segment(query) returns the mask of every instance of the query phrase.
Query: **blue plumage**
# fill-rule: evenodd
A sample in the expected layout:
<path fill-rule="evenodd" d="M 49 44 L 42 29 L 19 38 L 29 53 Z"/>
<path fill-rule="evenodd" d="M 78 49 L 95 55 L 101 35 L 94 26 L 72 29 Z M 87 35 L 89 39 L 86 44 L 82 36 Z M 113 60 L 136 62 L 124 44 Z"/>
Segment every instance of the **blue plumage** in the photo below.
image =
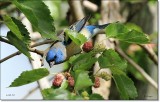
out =
<path fill-rule="evenodd" d="M 96 27 L 97 26 L 92 25 L 89 25 L 84 27 L 85 28 L 92 34 L 95 33 L 93 32 Z"/>
<path fill-rule="evenodd" d="M 100 30 L 103 29 L 111 23 L 106 23 L 108 24 L 98 25 L 88 25 L 83 28 L 85 28 L 91 33 L 89 34 L 93 34 L 92 35 L 96 33 Z M 97 28 L 97 32 L 96 30 Z"/>
<path fill-rule="evenodd" d="M 47 61 L 50 67 L 51 67 L 55 64 L 58 64 L 62 62 L 66 59 L 66 50 L 65 45 L 61 42 L 57 42 L 52 46 L 51 47 L 47 53 L 46 57 L 46 61 Z"/>
<path fill-rule="evenodd" d="M 62 50 L 58 48 L 57 49 L 54 47 L 50 49 L 47 54 L 46 58 L 47 62 L 55 61 L 55 64 L 61 63 L 64 59 L 65 61 L 65 58 Z"/>
<path fill-rule="evenodd" d="M 49 51 L 48 51 L 46 56 L 46 60 L 50 66 L 51 68 L 54 64 L 58 64 L 64 61 L 65 59 L 66 61 L 66 58 L 71 56 L 75 54 L 80 51 L 81 51 L 80 47 L 76 45 L 71 40 L 71 39 L 64 34 L 64 41 L 58 42 L 57 42 L 50 47 Z M 110 24 L 98 25 L 90 25 L 84 26 L 86 22 L 87 22 L 90 17 L 91 16 L 86 16 L 88 17 L 85 17 L 81 20 L 75 23 L 69 27 L 69 29 L 79 32 L 86 36 L 88 40 L 93 37 L 93 36 L 97 34 L 97 32 L 109 25 Z"/>
<path fill-rule="evenodd" d="M 56 53 L 56 49 L 50 49 L 47 54 L 46 57 L 46 61 L 49 62 L 54 60 Z"/>
<path fill-rule="evenodd" d="M 55 61 L 55 63 L 60 63 L 65 60 L 65 58 L 62 50 L 61 49 L 57 49 Z"/>

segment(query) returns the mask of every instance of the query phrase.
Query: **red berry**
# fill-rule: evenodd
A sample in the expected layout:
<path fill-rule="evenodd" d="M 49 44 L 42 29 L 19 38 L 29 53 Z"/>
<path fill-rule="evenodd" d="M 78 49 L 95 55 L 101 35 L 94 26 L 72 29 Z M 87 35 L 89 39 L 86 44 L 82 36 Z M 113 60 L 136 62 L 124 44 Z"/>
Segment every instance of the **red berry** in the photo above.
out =
<path fill-rule="evenodd" d="M 52 84 L 54 86 L 60 86 L 62 84 L 63 80 L 65 77 L 64 78 L 63 74 L 60 73 L 60 74 L 55 75 L 55 77 Z"/>
<path fill-rule="evenodd" d="M 74 78 L 72 77 L 68 77 L 68 80 L 69 86 L 74 86 Z"/>
<path fill-rule="evenodd" d="M 96 88 L 100 87 L 100 81 L 99 77 L 95 77 L 94 86 Z"/>
<path fill-rule="evenodd" d="M 87 41 L 89 42 L 84 43 L 83 48 L 82 46 L 83 51 L 88 52 L 92 50 L 93 46 L 92 41 Z"/>

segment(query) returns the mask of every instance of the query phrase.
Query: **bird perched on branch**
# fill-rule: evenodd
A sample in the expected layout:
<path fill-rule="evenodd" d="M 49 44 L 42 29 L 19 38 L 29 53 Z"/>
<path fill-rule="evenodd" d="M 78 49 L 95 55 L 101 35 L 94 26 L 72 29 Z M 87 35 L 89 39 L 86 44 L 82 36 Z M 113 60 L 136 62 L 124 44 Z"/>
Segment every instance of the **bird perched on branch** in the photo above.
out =
<path fill-rule="evenodd" d="M 63 31 L 63 34 L 59 36 L 62 41 L 57 41 L 53 44 L 51 45 L 49 50 L 46 55 L 46 60 L 48 63 L 51 68 L 54 64 L 58 64 L 65 61 L 65 60 L 71 56 L 80 52 L 81 50 L 80 46 L 76 45 Z M 100 30 L 105 28 L 105 27 L 109 25 L 110 24 L 98 25 L 89 25 L 85 26 L 86 22 L 90 19 L 90 16 L 87 16 L 73 24 L 69 27 L 69 29 L 80 33 L 84 35 L 88 40 L 90 39 L 97 34 Z"/>

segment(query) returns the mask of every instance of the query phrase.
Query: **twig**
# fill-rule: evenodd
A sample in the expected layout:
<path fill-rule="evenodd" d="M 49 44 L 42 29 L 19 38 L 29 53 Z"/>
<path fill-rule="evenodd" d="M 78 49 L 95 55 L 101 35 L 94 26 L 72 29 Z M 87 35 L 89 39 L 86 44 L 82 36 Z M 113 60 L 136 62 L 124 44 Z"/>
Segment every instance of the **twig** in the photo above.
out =
<path fill-rule="evenodd" d="M 52 43 L 55 41 L 51 40 L 45 40 L 45 41 L 37 43 L 34 44 L 30 46 L 31 48 L 42 45 Z"/>
<path fill-rule="evenodd" d="M 38 88 L 39 90 L 39 86 L 38 86 L 34 88 L 29 91 L 22 99 L 25 99 L 35 92 Z"/>
<path fill-rule="evenodd" d="M 44 52 L 36 49 L 30 48 L 29 51 L 36 53 L 42 56 L 43 56 Z"/>
<path fill-rule="evenodd" d="M 45 44 L 48 44 L 54 42 L 53 40 L 45 40 L 45 41 L 37 43 L 34 44 L 30 46 L 31 48 Z M 16 52 L 0 60 L 0 64 L 1 63 L 17 55 L 21 54 L 21 52 L 19 51 Z M 31 49 L 29 49 L 33 52 L 33 48 L 32 51 Z M 40 51 L 38 53 L 42 54 L 40 52 Z M 35 54 L 37 51 L 36 49 Z"/>
<path fill-rule="evenodd" d="M 5 39 L 0 36 L 0 41 L 7 43 L 7 44 L 11 44 L 12 45 L 9 41 Z"/>
<path fill-rule="evenodd" d="M 37 90 L 41 87 L 37 86 L 33 88 L 21 99 L 25 99 L 35 92 Z M 53 80 L 53 77 L 52 77 L 47 80 L 51 81 Z"/>
<path fill-rule="evenodd" d="M 146 80 L 148 82 L 157 90 L 158 88 L 158 86 L 156 82 L 144 71 L 142 67 L 141 67 L 137 64 L 123 52 L 123 51 L 117 44 L 115 48 L 117 52 L 131 64 L 137 71 L 141 73 L 141 74 Z"/>
<path fill-rule="evenodd" d="M 98 10 L 98 6 L 95 4 L 87 0 L 84 0 L 83 3 L 84 7 L 85 7 L 90 10 L 94 12 L 96 12 Z"/>
<path fill-rule="evenodd" d="M 69 4 L 73 15 L 76 20 L 82 19 L 84 16 L 84 15 L 81 4 L 80 0 L 68 0 L 68 2 Z"/>
<path fill-rule="evenodd" d="M 29 51 L 34 52 L 42 56 L 43 56 L 43 51 L 38 51 L 40 50 L 30 48 Z M 1 37 L 0 36 L 0 41 L 4 42 L 8 44 L 12 45 L 9 41 Z M 20 54 L 19 52 L 18 54 Z M 16 52 L 16 54 L 17 54 L 17 53 Z M 1 62 L 1 61 L 0 60 L 0 62 Z"/>
<path fill-rule="evenodd" d="M 22 53 L 19 51 L 16 52 L 0 60 L 0 64 L 1 63 L 17 55 L 20 55 Z"/>
<path fill-rule="evenodd" d="M 149 56 L 152 61 L 157 65 L 158 65 L 158 58 L 156 54 L 155 53 L 152 48 L 150 48 L 146 45 L 138 45 L 140 46 L 144 49 Z"/>

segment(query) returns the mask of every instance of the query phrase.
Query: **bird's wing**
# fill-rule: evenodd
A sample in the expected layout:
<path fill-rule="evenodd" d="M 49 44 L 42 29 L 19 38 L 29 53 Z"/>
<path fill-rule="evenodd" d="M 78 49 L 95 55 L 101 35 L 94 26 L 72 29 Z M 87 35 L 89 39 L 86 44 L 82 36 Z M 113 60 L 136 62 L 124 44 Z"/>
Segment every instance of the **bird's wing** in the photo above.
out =
<path fill-rule="evenodd" d="M 87 21 L 91 18 L 91 15 L 89 15 L 80 20 L 76 22 L 69 27 L 70 30 L 73 30 L 77 32 L 80 32 L 85 25 Z M 70 44 L 72 41 L 65 33 L 64 35 L 65 39 L 64 37 L 66 45 Z"/>
<path fill-rule="evenodd" d="M 76 22 L 69 27 L 69 29 L 74 30 L 78 32 L 80 32 L 85 25 L 87 21 L 91 18 L 91 15 L 89 15 L 85 17 L 84 18 Z"/>

